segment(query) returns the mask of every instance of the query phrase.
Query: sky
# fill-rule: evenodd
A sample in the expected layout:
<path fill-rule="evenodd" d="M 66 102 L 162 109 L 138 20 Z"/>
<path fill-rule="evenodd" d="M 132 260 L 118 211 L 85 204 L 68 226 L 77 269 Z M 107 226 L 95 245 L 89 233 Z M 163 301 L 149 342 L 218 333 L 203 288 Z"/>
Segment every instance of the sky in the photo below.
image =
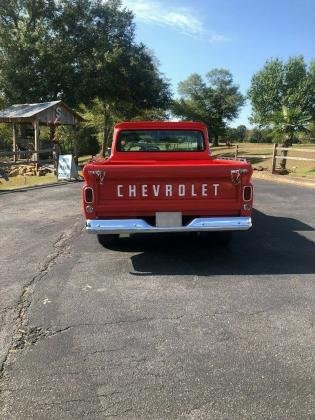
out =
<path fill-rule="evenodd" d="M 235 82 L 240 87 L 240 91 L 245 95 L 250 85 L 252 75 L 263 67 L 267 59 L 278 58 L 285 60 L 294 55 L 303 55 L 308 64 L 315 56 L 315 0 L 180 0 L 123 0 L 123 5 L 134 12 L 136 27 L 136 39 L 152 50 L 159 63 L 159 70 L 169 79 L 173 91 L 176 96 L 178 83 L 193 73 L 198 73 L 204 77 L 208 71 L 214 68 L 225 68 L 231 71 Z M 234 126 L 241 124 L 250 125 L 248 118 L 252 112 L 248 101 L 237 118 L 229 125 Z"/>

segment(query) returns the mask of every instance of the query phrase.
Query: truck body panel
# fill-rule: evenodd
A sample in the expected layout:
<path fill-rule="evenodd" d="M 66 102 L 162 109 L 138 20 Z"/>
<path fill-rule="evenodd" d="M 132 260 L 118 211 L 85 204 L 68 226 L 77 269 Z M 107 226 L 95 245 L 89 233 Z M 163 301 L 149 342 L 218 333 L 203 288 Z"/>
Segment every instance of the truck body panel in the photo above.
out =
<path fill-rule="evenodd" d="M 251 165 L 244 161 L 217 159 L 211 158 L 206 127 L 202 123 L 182 122 L 131 122 L 116 124 L 110 158 L 88 162 L 84 168 L 85 187 L 83 189 L 83 201 L 85 216 L 88 221 L 99 220 L 143 220 L 153 228 L 156 227 L 156 214 L 161 213 L 178 213 L 182 215 L 182 227 L 188 226 L 195 220 L 202 218 L 239 218 L 251 216 L 253 195 L 250 180 L 252 173 Z M 199 142 L 197 146 L 204 150 L 184 151 L 157 150 L 157 143 L 161 149 L 164 144 L 146 140 L 146 130 L 150 130 L 150 138 L 157 133 L 166 130 L 173 135 L 179 129 L 181 134 L 192 133 L 192 141 L 185 143 L 182 139 L 180 147 L 194 147 L 194 141 Z M 132 151 L 121 151 L 122 147 L 127 147 L 129 139 L 133 133 L 141 135 L 145 140 L 141 140 L 129 142 Z M 193 230 L 198 229 L 199 222 L 194 222 Z M 246 194 L 250 194 L 250 198 L 244 196 L 244 187 L 247 187 Z M 111 231 L 104 222 L 104 232 Z M 89 201 L 87 194 L 93 195 L 93 199 Z M 140 151 L 146 146 L 150 151 Z M 199 131 L 204 142 L 202 146 L 200 138 Z M 121 133 L 127 133 L 121 141 Z M 216 229 L 211 224 L 211 231 Z"/>

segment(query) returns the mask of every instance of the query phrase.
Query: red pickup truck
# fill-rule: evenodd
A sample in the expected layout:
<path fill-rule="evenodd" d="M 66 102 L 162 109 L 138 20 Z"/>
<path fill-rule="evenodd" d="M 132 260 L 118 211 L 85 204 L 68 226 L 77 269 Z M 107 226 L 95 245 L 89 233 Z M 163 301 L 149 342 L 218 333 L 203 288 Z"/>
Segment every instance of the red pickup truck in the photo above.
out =
<path fill-rule="evenodd" d="M 251 221 L 253 190 L 251 182 L 252 166 L 245 161 L 226 159 L 216 159 L 211 156 L 207 128 L 204 124 L 195 122 L 125 122 L 115 125 L 110 157 L 100 160 L 91 161 L 85 165 L 83 172 L 85 183 L 83 190 L 83 204 L 86 221 L 86 231 L 97 234 L 100 242 L 105 243 L 108 238 L 122 234 L 166 232 L 213 231 L 220 232 L 222 242 L 227 242 L 232 231 L 247 230 L 253 225 Z"/>

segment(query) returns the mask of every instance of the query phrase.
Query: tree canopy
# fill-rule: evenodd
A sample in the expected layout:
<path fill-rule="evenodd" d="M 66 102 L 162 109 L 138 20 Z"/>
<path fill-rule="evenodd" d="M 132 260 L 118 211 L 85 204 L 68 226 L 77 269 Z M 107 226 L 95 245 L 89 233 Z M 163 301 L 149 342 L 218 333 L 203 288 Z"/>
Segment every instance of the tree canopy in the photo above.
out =
<path fill-rule="evenodd" d="M 294 133 L 305 130 L 307 124 L 310 120 L 315 118 L 315 61 L 307 66 L 302 56 L 290 58 L 286 63 L 279 59 L 269 60 L 262 69 L 253 76 L 248 94 L 251 101 L 253 111 L 252 122 L 259 124 L 260 126 L 271 127 L 277 134 L 282 133 L 285 144 L 293 141 Z"/>
<path fill-rule="evenodd" d="M 235 128 L 231 127 L 227 127 L 226 129 L 225 136 L 227 141 L 232 142 L 230 141 L 244 142 L 246 137 L 247 129 L 245 125 L 240 125 Z"/>
<path fill-rule="evenodd" d="M 0 85 L 3 96 L 10 102 L 45 100 L 61 98 L 71 106 L 76 106 L 80 103 L 87 103 L 96 97 L 116 99 L 134 106 L 138 109 L 152 107 L 165 107 L 169 99 L 168 84 L 159 73 L 154 58 L 144 45 L 135 43 L 133 16 L 131 12 L 121 6 L 121 1 L 113 0 L 105 2 L 98 0 L 15 0 L 8 2 L 0 1 Z"/>
<path fill-rule="evenodd" d="M 210 135 L 213 139 L 213 143 L 217 145 L 219 135 L 223 134 L 225 130 L 227 122 L 237 117 L 239 111 L 244 102 L 244 98 L 240 92 L 238 86 L 234 84 L 232 75 L 227 69 L 213 69 L 207 73 L 205 82 L 199 74 L 193 74 L 184 81 L 179 83 L 178 90 L 180 98 L 173 103 L 172 112 L 177 116 L 190 120 L 201 121 L 208 125 Z"/>
<path fill-rule="evenodd" d="M 244 142 L 247 127 L 241 126 L 227 131 L 227 126 L 238 114 L 245 100 L 229 71 L 225 69 L 213 69 L 203 78 L 198 74 L 192 74 L 178 85 L 179 99 L 172 101 L 169 83 L 159 71 L 157 60 L 144 44 L 136 42 L 134 18 L 132 12 L 123 6 L 122 0 L 0 0 L 0 105 L 25 102 L 34 102 L 61 99 L 74 108 L 80 108 L 85 116 L 89 130 L 94 128 L 104 153 L 110 138 L 112 125 L 119 119 L 167 119 L 170 106 L 173 115 L 188 120 L 201 121 L 208 125 L 210 137 L 216 145 L 220 135 L 226 135 Z M 299 56 L 286 60 L 274 59 L 267 61 L 264 67 L 253 76 L 248 94 L 253 110 L 251 122 L 269 129 L 278 140 L 281 135 L 289 144 L 295 135 L 313 126 L 315 121 L 315 60 L 307 65 L 303 57 Z"/>
<path fill-rule="evenodd" d="M 104 103 L 104 113 L 112 110 L 122 118 L 132 118 L 145 110 L 157 108 L 162 110 L 168 107 L 170 99 L 169 84 L 160 73 L 154 56 L 143 44 L 135 42 L 133 14 L 127 9 L 123 8 L 120 0 L 109 0 L 105 2 L 100 0 L 13 0 L 0 2 L 0 90 L 2 98 L 8 103 L 33 102 L 61 99 L 71 106 L 76 108 L 81 103 L 88 105 L 97 98 Z"/>

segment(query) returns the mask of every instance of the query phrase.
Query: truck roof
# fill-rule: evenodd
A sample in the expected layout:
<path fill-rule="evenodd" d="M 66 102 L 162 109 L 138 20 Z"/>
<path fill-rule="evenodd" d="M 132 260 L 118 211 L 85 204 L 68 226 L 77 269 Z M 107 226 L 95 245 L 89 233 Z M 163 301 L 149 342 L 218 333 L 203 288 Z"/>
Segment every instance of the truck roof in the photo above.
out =
<path fill-rule="evenodd" d="M 115 129 L 123 130 L 123 129 L 127 130 L 134 129 L 169 129 L 188 130 L 186 129 L 193 130 L 198 130 L 202 131 L 207 129 L 207 126 L 203 123 L 199 122 L 187 121 L 179 121 L 181 122 L 173 121 L 132 121 L 130 122 L 125 122 L 119 123 L 115 125 Z"/>

